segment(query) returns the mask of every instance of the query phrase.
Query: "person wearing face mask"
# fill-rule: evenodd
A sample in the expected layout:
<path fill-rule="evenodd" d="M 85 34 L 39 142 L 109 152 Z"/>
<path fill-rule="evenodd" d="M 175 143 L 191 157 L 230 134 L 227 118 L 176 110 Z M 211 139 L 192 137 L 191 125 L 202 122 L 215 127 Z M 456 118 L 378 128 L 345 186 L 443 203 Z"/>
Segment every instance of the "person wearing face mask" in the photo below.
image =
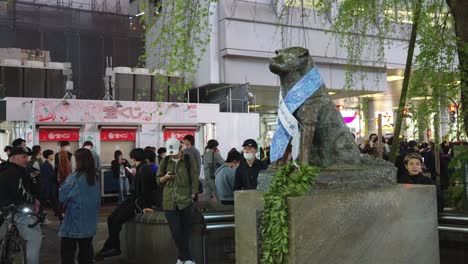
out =
<path fill-rule="evenodd" d="M 242 145 L 243 149 L 243 154 L 244 160 L 242 160 L 236 170 L 235 175 L 235 179 L 234 190 L 248 190 L 257 188 L 257 181 L 260 170 L 267 170 L 268 165 L 256 158 L 258 147 L 256 141 L 252 139 L 246 139 Z"/>
<path fill-rule="evenodd" d="M 235 172 L 237 167 L 242 159 L 242 155 L 233 147 L 228 153 L 227 158 L 224 164 L 219 167 L 216 171 L 215 176 L 215 182 L 218 195 L 220 200 L 222 204 L 227 205 L 234 205 L 234 192 Z"/>
<path fill-rule="evenodd" d="M 192 221 L 192 205 L 198 193 L 199 178 L 199 168 L 193 157 L 181 151 L 181 144 L 179 140 L 175 138 L 169 138 L 166 143 L 166 147 L 168 156 L 162 160 L 156 176 L 156 181 L 158 185 L 163 186 L 163 207 L 168 224 L 169 225 L 172 237 L 176 245 L 178 257 L 176 264 L 193 264 L 193 258 L 190 252 L 189 244 L 191 235 Z"/>
<path fill-rule="evenodd" d="M 422 167 L 423 161 L 422 156 L 416 153 L 411 153 L 404 157 L 404 165 L 407 171 L 399 178 L 397 178 L 397 183 L 415 184 L 428 185 L 435 185 L 435 184 L 430 178 L 425 176 L 422 171 Z M 442 213 L 443 207 L 443 197 L 439 187 L 436 185 L 437 194 L 437 203 L 438 211 Z"/>

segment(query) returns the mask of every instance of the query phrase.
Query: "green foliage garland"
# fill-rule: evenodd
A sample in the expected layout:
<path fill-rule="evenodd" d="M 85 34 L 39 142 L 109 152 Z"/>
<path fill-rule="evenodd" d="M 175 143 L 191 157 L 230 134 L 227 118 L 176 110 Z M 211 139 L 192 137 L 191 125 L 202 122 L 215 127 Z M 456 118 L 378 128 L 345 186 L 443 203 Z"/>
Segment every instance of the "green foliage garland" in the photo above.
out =
<path fill-rule="evenodd" d="M 466 196 L 463 184 L 464 180 L 465 169 L 465 165 L 468 161 L 468 146 L 463 145 L 454 148 L 455 154 L 455 158 L 452 159 L 449 166 L 454 169 L 450 179 L 450 184 L 446 201 L 446 205 L 458 209 L 467 209 L 468 205 L 465 204 Z"/>
<path fill-rule="evenodd" d="M 261 264 L 277 264 L 284 263 L 289 251 L 289 234 L 287 198 L 299 196 L 303 195 L 310 191 L 311 185 L 315 183 L 316 177 L 320 169 L 318 167 L 307 165 L 301 165 L 299 171 L 292 162 L 278 169 L 275 174 L 268 191 L 263 196 L 264 209 L 261 228 L 263 243 L 263 252 Z"/>

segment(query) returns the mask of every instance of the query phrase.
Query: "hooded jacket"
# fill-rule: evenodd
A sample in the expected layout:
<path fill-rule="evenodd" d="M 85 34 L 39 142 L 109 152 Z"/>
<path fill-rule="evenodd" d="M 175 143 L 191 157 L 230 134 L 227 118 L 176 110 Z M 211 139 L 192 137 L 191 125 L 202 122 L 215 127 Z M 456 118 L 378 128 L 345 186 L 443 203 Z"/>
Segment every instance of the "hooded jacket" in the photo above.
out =
<path fill-rule="evenodd" d="M 216 174 L 215 181 L 217 192 L 221 201 L 234 201 L 234 193 L 235 173 L 236 169 L 235 168 L 231 168 L 225 164 L 222 165 L 222 166 L 217 169 Z"/>

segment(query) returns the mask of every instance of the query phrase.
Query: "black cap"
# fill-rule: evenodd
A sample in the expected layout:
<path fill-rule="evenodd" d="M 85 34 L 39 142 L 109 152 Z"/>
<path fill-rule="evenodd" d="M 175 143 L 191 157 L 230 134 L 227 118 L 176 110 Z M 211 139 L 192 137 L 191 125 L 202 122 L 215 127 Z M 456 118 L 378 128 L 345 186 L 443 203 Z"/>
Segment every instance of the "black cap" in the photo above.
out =
<path fill-rule="evenodd" d="M 29 151 L 28 153 L 24 148 L 20 147 L 15 147 L 14 149 L 13 147 L 10 153 L 9 157 L 11 157 L 15 155 L 29 155 Z"/>
<path fill-rule="evenodd" d="M 245 140 L 242 146 L 243 147 L 249 146 L 250 147 L 254 147 L 256 150 L 258 147 L 258 146 L 255 140 L 253 139 L 249 139 Z"/>

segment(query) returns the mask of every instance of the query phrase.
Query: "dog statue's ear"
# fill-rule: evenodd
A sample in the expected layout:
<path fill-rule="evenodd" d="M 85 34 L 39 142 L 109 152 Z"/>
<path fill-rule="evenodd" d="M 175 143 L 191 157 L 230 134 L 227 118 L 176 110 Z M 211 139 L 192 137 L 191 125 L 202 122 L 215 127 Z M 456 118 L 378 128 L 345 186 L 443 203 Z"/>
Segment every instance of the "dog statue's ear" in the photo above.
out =
<path fill-rule="evenodd" d="M 278 55 L 280 51 L 281 50 L 275 50 L 275 54 Z"/>
<path fill-rule="evenodd" d="M 303 57 L 309 57 L 309 50 L 304 48 L 303 48 L 304 51 L 302 55 L 300 56 Z"/>

